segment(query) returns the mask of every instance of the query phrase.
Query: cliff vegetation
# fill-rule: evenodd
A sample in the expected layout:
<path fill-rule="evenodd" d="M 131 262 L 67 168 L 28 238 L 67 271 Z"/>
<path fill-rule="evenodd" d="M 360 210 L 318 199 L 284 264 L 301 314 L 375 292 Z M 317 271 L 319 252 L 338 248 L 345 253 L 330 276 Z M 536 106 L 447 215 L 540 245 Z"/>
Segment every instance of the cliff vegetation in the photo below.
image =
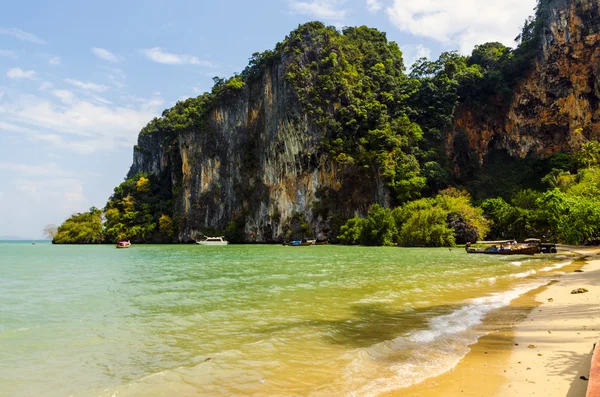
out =
<path fill-rule="evenodd" d="M 573 243 L 589 242 L 599 238 L 599 185 L 600 89 L 596 70 L 600 70 L 600 13 L 597 0 L 539 0 L 535 15 L 525 22 L 514 49 L 495 42 L 477 45 L 470 56 L 444 51 L 437 60 L 419 59 L 407 73 L 400 47 L 378 30 L 363 26 L 338 29 L 314 21 L 300 26 L 271 50 L 253 54 L 245 70 L 227 79 L 215 77 L 212 91 L 177 103 L 141 130 L 129 176 L 115 191 L 103 211 L 76 215 L 61 226 L 54 242 L 111 242 L 124 239 L 150 243 L 190 242 L 205 234 L 225 234 L 231 242 L 271 243 L 307 236 L 348 244 L 423 246 L 448 246 L 484 238 L 515 238 L 538 237 Z M 88 229 L 89 221 L 103 215 L 103 220 Z"/>

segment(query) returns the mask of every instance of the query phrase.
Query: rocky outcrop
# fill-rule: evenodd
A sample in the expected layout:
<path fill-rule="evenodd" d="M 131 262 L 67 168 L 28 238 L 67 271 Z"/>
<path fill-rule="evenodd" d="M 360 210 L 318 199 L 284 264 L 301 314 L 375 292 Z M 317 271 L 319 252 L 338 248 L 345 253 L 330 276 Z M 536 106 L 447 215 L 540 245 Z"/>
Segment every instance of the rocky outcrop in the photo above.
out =
<path fill-rule="evenodd" d="M 173 219 L 178 231 L 178 241 L 184 242 L 197 239 L 204 233 L 229 230 L 238 233 L 244 242 L 275 242 L 291 238 L 310 237 L 324 239 L 335 235 L 342 222 L 351 217 L 365 214 L 374 202 L 388 208 L 392 202 L 389 181 L 383 180 L 375 162 L 358 166 L 349 161 L 338 162 L 324 148 L 324 125 L 350 103 L 347 99 L 353 94 L 343 91 L 339 96 L 346 96 L 346 101 L 325 99 L 348 77 L 358 87 L 364 82 L 356 71 L 335 69 L 339 58 L 335 53 L 334 36 L 316 37 L 311 44 L 309 30 L 305 29 L 295 37 L 304 43 L 286 51 L 297 53 L 295 58 L 280 48 L 276 59 L 242 80 L 229 81 L 232 92 L 215 96 L 209 107 L 202 110 L 202 123 L 192 128 L 165 126 L 141 133 L 136 147 L 130 177 L 139 172 L 156 173 L 173 192 Z M 454 162 L 456 175 L 477 156 L 480 164 L 484 164 L 490 152 L 502 149 L 518 159 L 533 156 L 544 157 L 560 151 L 576 150 L 587 139 L 600 139 L 600 0 L 541 0 L 537 23 L 542 27 L 537 32 L 534 65 L 514 85 L 512 95 L 487 98 L 484 102 L 458 104 L 453 125 L 446 137 L 446 152 Z M 364 53 L 367 69 L 378 87 L 385 87 L 386 79 L 377 80 L 389 57 L 375 65 L 368 64 L 371 54 Z M 368 118 L 369 110 L 349 112 L 344 124 L 350 131 L 344 139 L 360 141 L 364 138 L 349 137 L 358 119 Z M 311 90 L 313 83 L 333 70 L 344 78 L 329 86 L 324 83 L 320 91 Z M 382 89 L 378 110 L 394 106 L 394 96 Z M 366 144 L 356 144 L 357 150 L 379 152 Z M 294 76 L 301 83 L 297 92 L 288 76 Z M 352 33 L 367 35 L 365 41 L 372 44 L 373 32 Z M 305 107 L 307 101 L 319 102 L 322 106 Z M 402 80 L 390 75 L 395 84 Z M 401 168 L 391 168 L 395 172 L 403 172 Z M 364 46 L 363 51 L 372 51 L 369 46 Z M 393 68 L 393 61 L 386 68 Z"/>
<path fill-rule="evenodd" d="M 458 134 L 466 134 L 471 149 L 478 153 L 480 162 L 484 162 L 489 151 L 495 149 L 506 149 L 512 156 L 523 158 L 529 155 L 546 156 L 561 151 L 577 150 L 585 139 L 599 139 L 600 132 L 600 2 L 596 0 L 543 0 L 541 4 L 543 8 L 539 16 L 543 19 L 539 52 L 535 65 L 525 78 L 518 82 L 508 103 L 499 98 L 493 98 L 483 106 L 474 107 L 463 105 L 458 108 L 452 133 L 448 136 L 447 147 L 451 156 L 455 156 L 455 141 Z"/>
<path fill-rule="evenodd" d="M 322 132 L 305 115 L 293 89 L 285 79 L 286 63 L 285 58 L 267 68 L 259 78 L 248 83 L 243 90 L 221 101 L 210 112 L 207 128 L 179 133 L 174 140 L 165 139 L 165 134 L 141 134 L 134 152 L 134 161 L 129 174 L 134 175 L 139 172 L 152 172 L 170 179 L 173 187 L 175 214 L 180 226 L 179 241 L 184 242 L 197 239 L 209 230 L 222 231 L 233 225 L 242 229 L 246 242 L 272 242 L 307 236 L 326 239 L 340 221 L 359 214 L 365 214 L 373 203 L 390 206 L 390 194 L 385 182 L 373 171 L 338 164 L 321 148 Z"/>

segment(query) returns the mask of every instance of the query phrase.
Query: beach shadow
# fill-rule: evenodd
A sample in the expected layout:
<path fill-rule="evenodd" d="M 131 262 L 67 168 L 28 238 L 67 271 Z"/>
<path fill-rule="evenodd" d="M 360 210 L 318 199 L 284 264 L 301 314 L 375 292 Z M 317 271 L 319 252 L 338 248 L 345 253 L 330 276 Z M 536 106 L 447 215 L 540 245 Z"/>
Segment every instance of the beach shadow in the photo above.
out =
<path fill-rule="evenodd" d="M 353 314 L 345 319 L 335 320 L 313 320 L 260 328 L 252 328 L 251 331 L 259 334 L 274 333 L 298 327 L 320 328 L 322 337 L 329 344 L 349 346 L 353 348 L 362 348 L 386 341 L 389 341 L 401 336 L 429 328 L 429 320 L 433 317 L 450 313 L 462 307 L 461 305 L 445 305 L 433 306 L 399 312 L 395 312 L 383 309 L 380 305 L 365 304 L 352 307 Z"/>
<path fill-rule="evenodd" d="M 572 379 L 570 385 L 569 390 L 566 397 L 578 397 L 585 396 L 587 390 L 588 382 L 589 381 L 580 379 L 581 376 L 589 377 L 590 372 L 592 353 L 593 355 L 593 346 L 589 353 L 585 354 L 574 354 L 573 352 L 565 351 L 557 352 L 562 365 L 560 370 L 549 371 L 550 376 L 566 376 Z"/>

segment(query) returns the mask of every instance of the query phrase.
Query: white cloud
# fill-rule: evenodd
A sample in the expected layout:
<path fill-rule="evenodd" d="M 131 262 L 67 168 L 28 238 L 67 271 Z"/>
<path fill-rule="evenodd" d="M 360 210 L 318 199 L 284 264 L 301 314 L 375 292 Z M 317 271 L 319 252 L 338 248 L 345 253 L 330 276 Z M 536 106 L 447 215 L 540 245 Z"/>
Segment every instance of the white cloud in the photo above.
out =
<path fill-rule="evenodd" d="M 64 80 L 64 81 L 70 84 L 87 91 L 99 92 L 103 92 L 110 88 L 109 87 L 105 85 L 95 83 L 91 82 L 84 82 L 68 78 Z"/>
<path fill-rule="evenodd" d="M 25 127 L 11 123 L 0 121 L 0 132 L 13 132 L 27 134 L 34 134 L 38 133 L 38 131 Z"/>
<path fill-rule="evenodd" d="M 43 225 L 60 223 L 73 213 L 86 211 L 90 206 L 90 202 L 86 196 L 87 191 L 84 187 L 83 178 L 46 175 L 24 175 L 20 176 L 15 172 L 8 170 L 0 170 L 4 186 L 0 209 L 0 219 L 7 220 L 0 225 L 2 234 L 13 234 L 33 237 L 39 235 Z"/>
<path fill-rule="evenodd" d="M 375 13 L 377 12 L 383 7 L 380 1 L 376 0 L 366 0 L 367 7 L 370 13 Z"/>
<path fill-rule="evenodd" d="M 465 54 L 470 53 L 475 45 L 491 41 L 498 41 L 510 46 L 514 46 L 514 39 L 519 32 L 524 20 L 531 15 L 536 4 L 536 0 L 509 0 L 499 1 L 461 0 L 394 0 L 393 5 L 386 10 L 390 20 L 399 30 L 423 37 L 431 38 L 450 46 L 457 45 L 459 50 Z"/>
<path fill-rule="evenodd" d="M 9 69 L 6 75 L 11 79 L 35 79 L 36 77 L 36 72 L 31 70 L 29 71 L 25 71 L 20 68 L 15 68 Z"/>
<path fill-rule="evenodd" d="M 10 173 L 26 176 L 45 176 L 49 175 L 57 177 L 71 177 L 78 174 L 60 168 L 56 163 L 51 162 L 37 165 L 9 162 L 0 162 L 0 170 L 7 170 L 12 172 Z"/>
<path fill-rule="evenodd" d="M 142 53 L 149 59 L 155 62 L 163 64 L 176 65 L 187 65 L 185 64 L 211 67 L 215 67 L 215 65 L 209 61 L 198 59 L 197 57 L 184 54 L 178 54 L 166 52 L 166 51 L 159 47 L 154 47 L 154 48 L 142 50 Z"/>
<path fill-rule="evenodd" d="M 344 20 L 348 11 L 337 8 L 345 1 L 343 0 L 314 0 L 307 2 L 292 0 L 289 5 L 291 9 L 300 14 L 309 15 L 320 19 L 329 20 Z"/>
<path fill-rule="evenodd" d="M 20 29 L 14 28 L 0 28 L 0 35 L 8 35 L 16 38 L 20 40 L 25 41 L 31 42 L 37 44 L 44 44 L 47 42 L 42 39 L 31 33 L 26 32 Z"/>
<path fill-rule="evenodd" d="M 101 97 L 97 95 L 91 95 L 90 97 L 96 102 L 109 105 L 112 105 L 113 103 L 105 98 Z"/>
<path fill-rule="evenodd" d="M 105 99 L 92 95 L 92 100 L 80 99 L 66 90 L 55 90 L 50 93 L 59 100 L 31 95 L 20 95 L 10 102 L 0 103 L 0 112 L 3 120 L 0 124 L 0 129 L 25 133 L 33 142 L 40 142 L 57 148 L 69 149 L 83 154 L 124 147 L 129 148 L 135 144 L 139 131 L 153 118 L 160 115 L 164 101 L 159 97 L 147 98 L 135 105 L 126 107 L 112 105 Z"/>
<path fill-rule="evenodd" d="M 59 99 L 65 104 L 71 104 L 74 102 L 75 96 L 71 91 L 65 90 L 53 90 L 52 93 L 55 96 Z"/>
<path fill-rule="evenodd" d="M 57 56 L 52 56 L 48 61 L 49 64 L 52 65 L 59 65 L 61 62 L 61 58 Z"/>
<path fill-rule="evenodd" d="M 41 86 L 40 84 L 39 90 L 44 91 L 49 89 L 53 87 L 53 83 L 45 81 L 46 82 L 42 82 Z"/>
<path fill-rule="evenodd" d="M 99 58 L 109 62 L 119 62 L 119 57 L 107 50 L 102 48 L 93 47 L 91 50 L 94 55 L 95 55 Z"/>
<path fill-rule="evenodd" d="M 6 50 L 0 50 L 0 56 L 4 57 L 13 58 L 11 59 L 16 59 L 17 57 L 16 53 L 14 51 Z"/>
<path fill-rule="evenodd" d="M 70 184 L 69 188 L 64 191 L 64 199 L 68 205 L 78 205 L 83 203 L 87 203 L 87 200 L 83 193 L 83 188 L 82 184 L 78 182 Z"/>
<path fill-rule="evenodd" d="M 118 88 L 122 88 L 126 87 L 126 81 L 127 77 L 125 73 L 121 69 L 117 68 L 107 67 L 101 67 L 108 72 L 107 77 L 110 82 L 114 87 Z"/>
<path fill-rule="evenodd" d="M 84 190 L 81 181 L 75 178 L 58 178 L 32 179 L 16 178 L 14 180 L 15 190 L 24 194 L 23 200 L 28 201 L 32 201 L 42 202 L 46 204 L 50 201 L 71 212 L 78 212 L 85 211 L 88 206 L 88 201 L 83 192 Z"/>
<path fill-rule="evenodd" d="M 418 44 L 420 45 L 410 45 L 402 46 L 401 49 L 403 53 L 404 64 L 406 68 L 410 68 L 418 59 L 422 58 L 426 58 L 430 59 L 432 54 L 431 50 L 425 46 Z"/>

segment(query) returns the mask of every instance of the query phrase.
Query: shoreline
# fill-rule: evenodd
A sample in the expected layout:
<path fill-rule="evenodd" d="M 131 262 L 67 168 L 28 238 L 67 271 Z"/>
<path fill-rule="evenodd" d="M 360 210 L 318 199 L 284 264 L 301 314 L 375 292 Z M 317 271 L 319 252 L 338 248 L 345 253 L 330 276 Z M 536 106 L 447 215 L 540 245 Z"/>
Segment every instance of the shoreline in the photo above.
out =
<path fill-rule="evenodd" d="M 588 382 L 579 377 L 589 377 L 591 360 L 594 346 L 600 336 L 600 259 L 598 248 L 589 249 L 575 249 L 573 252 L 584 257 L 585 263 L 581 268 L 582 273 L 568 273 L 559 277 L 559 282 L 550 284 L 536 296 L 536 301 L 541 303 L 538 308 L 532 311 L 525 320 L 517 325 L 514 331 L 514 343 L 505 375 L 507 380 L 500 388 L 496 396 L 529 396 L 533 395 L 556 396 L 585 396 Z M 572 290 L 584 287 L 588 292 L 580 294 L 571 294 Z"/>
<path fill-rule="evenodd" d="M 573 247 L 569 250 L 575 257 L 574 263 L 565 269 L 566 273 L 552 277 L 553 281 L 516 299 L 508 306 L 495 313 L 486 321 L 491 328 L 489 333 L 470 346 L 471 351 L 450 371 L 439 376 L 430 378 L 418 384 L 381 395 L 387 397 L 479 396 L 486 397 L 492 396 L 505 397 L 519 396 L 572 397 L 585 397 L 588 381 L 580 379 L 580 375 L 588 377 L 594 345 L 600 336 L 600 251 L 599 247 L 589 248 Z M 586 288 L 589 292 L 581 294 L 570 294 L 576 288 Z M 584 272 L 573 272 L 579 268 Z"/>

